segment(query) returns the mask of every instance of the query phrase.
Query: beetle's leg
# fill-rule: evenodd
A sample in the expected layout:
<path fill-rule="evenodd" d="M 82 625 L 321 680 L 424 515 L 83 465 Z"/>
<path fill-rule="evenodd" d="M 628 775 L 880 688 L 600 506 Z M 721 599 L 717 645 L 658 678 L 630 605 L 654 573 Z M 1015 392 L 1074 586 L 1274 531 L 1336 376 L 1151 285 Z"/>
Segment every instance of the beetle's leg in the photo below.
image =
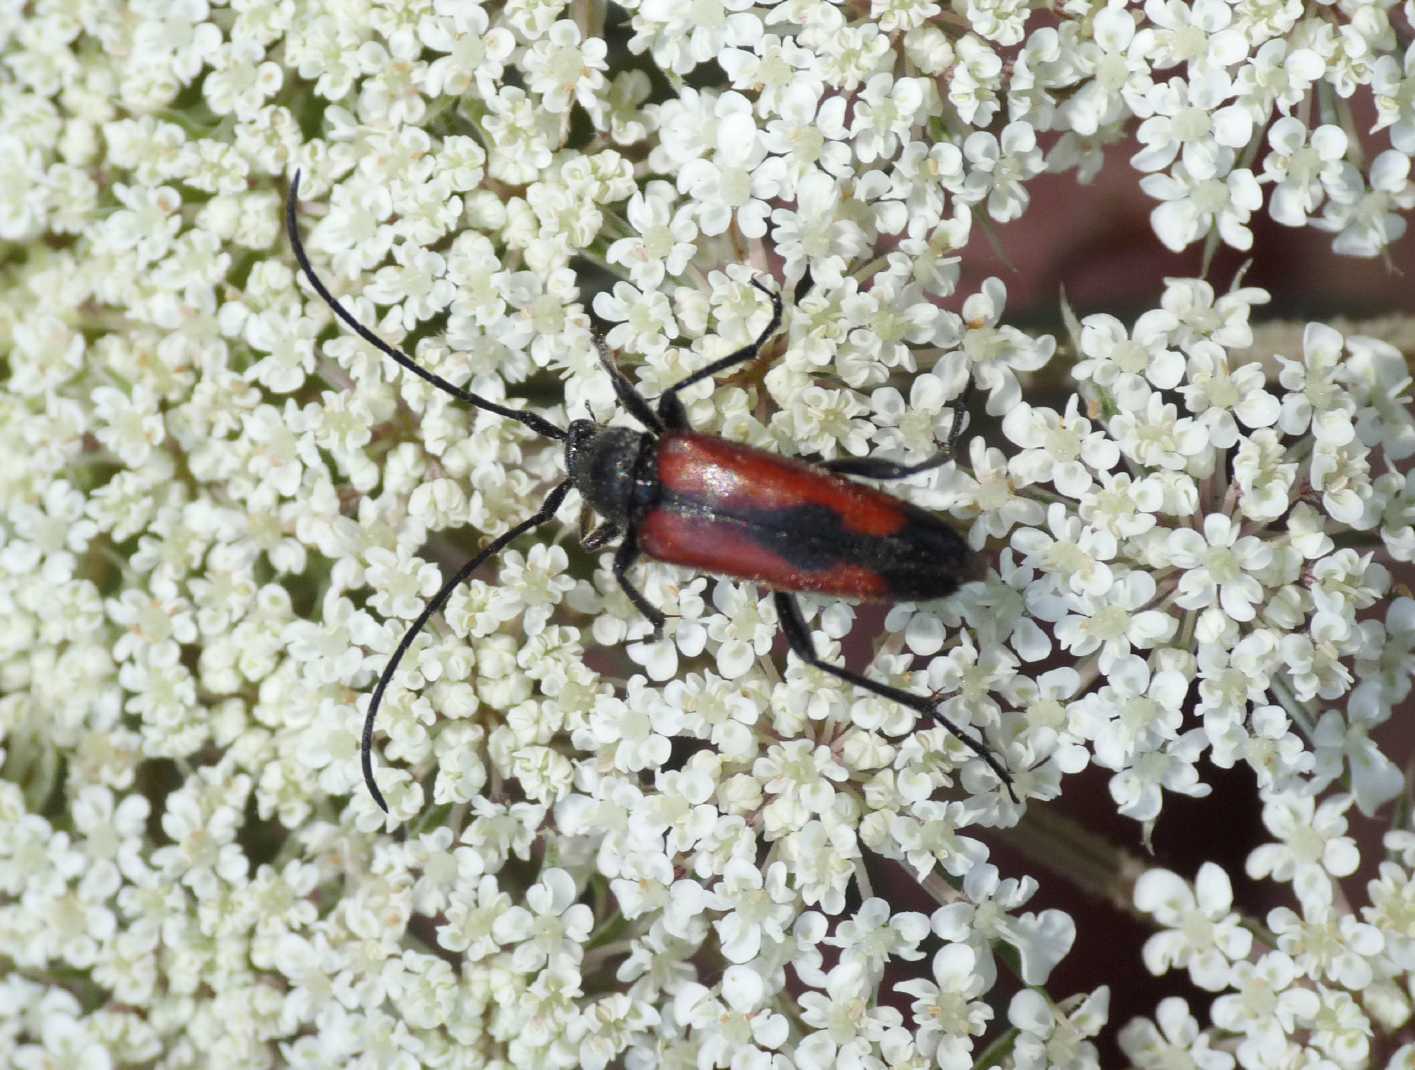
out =
<path fill-rule="evenodd" d="M 434 614 L 440 611 L 452 594 L 480 566 L 517 538 L 553 518 L 572 485 L 567 481 L 552 489 L 538 512 L 497 537 L 445 582 L 406 631 L 384 669 L 372 695 L 364 724 L 361 747 L 362 768 L 365 782 L 375 802 L 387 814 L 388 806 L 375 781 L 372 764 L 372 739 L 377 711 L 402 659 L 416 638 Z"/>
<path fill-rule="evenodd" d="M 946 448 L 924 461 L 910 465 L 874 458 L 852 458 L 821 462 L 820 467 L 836 474 L 885 481 L 899 479 L 941 466 L 951 459 L 952 451 Z"/>
<path fill-rule="evenodd" d="M 971 416 L 968 416 L 971 402 L 975 392 L 974 382 L 970 373 L 963 391 L 950 405 L 953 415 L 953 419 L 948 438 L 942 451 L 948 456 L 952 456 L 964 429 L 972 423 Z"/>
<path fill-rule="evenodd" d="M 803 299 L 807 296 L 814 286 L 814 279 L 808 265 L 804 271 L 802 277 L 798 281 L 793 300 L 793 304 L 800 304 Z"/>
<path fill-rule="evenodd" d="M 1013 778 L 986 743 L 967 734 L 938 712 L 936 704 L 930 697 L 913 694 L 870 679 L 840 666 L 833 665 L 819 658 L 809 628 L 793 595 L 785 592 L 775 592 L 774 599 L 783 632 L 791 649 L 799 658 L 812 666 L 866 690 L 933 718 L 977 754 L 1001 781 L 1014 802 L 1018 801 L 1012 786 Z"/>
<path fill-rule="evenodd" d="M 629 569 L 639 557 L 639 549 L 632 529 L 626 532 L 616 552 L 613 564 L 613 574 L 627 597 L 651 624 L 655 640 L 661 636 L 666 620 L 665 615 L 650 603 L 643 593 L 636 588 L 627 575 Z"/>
<path fill-rule="evenodd" d="M 582 548 L 588 552 L 595 552 L 602 549 L 621 534 L 621 528 L 609 523 L 602 523 L 582 538 L 581 543 Z"/>
<path fill-rule="evenodd" d="M 614 361 L 602 336 L 595 334 L 594 341 L 601 364 L 610 377 L 616 395 L 620 402 L 640 424 L 650 431 L 662 434 L 663 424 L 648 402 L 622 372 Z"/>
<path fill-rule="evenodd" d="M 880 480 L 895 480 L 935 468 L 947 463 L 955 454 L 956 446 L 967 423 L 964 418 L 974 389 L 971 377 L 963 392 L 952 404 L 953 419 L 947 440 L 938 452 L 924 461 L 911 465 L 870 458 L 851 458 L 821 462 L 820 466 L 836 474 Z"/>
<path fill-rule="evenodd" d="M 678 392 L 704 379 L 711 378 L 734 366 L 754 359 L 765 342 L 780 327 L 783 311 L 783 305 L 780 295 L 753 278 L 751 284 L 766 294 L 772 301 L 772 316 L 766 327 L 752 343 L 692 373 L 668 388 L 659 398 L 658 413 L 664 425 L 670 429 L 681 429 L 686 423 L 681 402 L 677 396 Z"/>

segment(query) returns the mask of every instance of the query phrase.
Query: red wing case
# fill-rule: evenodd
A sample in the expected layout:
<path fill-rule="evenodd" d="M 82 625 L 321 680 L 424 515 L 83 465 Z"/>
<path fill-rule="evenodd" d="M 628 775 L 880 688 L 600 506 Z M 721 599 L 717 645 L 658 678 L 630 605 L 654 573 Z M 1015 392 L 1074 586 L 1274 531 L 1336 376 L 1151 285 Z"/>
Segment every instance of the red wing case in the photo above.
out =
<path fill-rule="evenodd" d="M 961 584 L 982 575 L 982 562 L 953 528 L 936 517 L 893 496 L 804 463 L 714 437 L 684 432 L 664 434 L 658 446 L 657 473 L 661 494 L 638 521 L 637 544 L 647 556 L 713 573 L 755 581 L 775 590 L 812 592 L 856 599 L 888 601 L 920 601 L 947 596 Z"/>

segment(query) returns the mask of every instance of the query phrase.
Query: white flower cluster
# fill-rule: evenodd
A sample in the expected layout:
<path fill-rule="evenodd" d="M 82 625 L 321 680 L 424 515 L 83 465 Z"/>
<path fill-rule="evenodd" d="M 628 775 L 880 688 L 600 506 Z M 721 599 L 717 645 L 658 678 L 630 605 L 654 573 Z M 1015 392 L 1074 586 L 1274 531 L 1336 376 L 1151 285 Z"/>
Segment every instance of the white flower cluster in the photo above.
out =
<path fill-rule="evenodd" d="M 1038 662 L 1054 651 L 1039 622 L 1051 622 L 1057 647 L 1083 659 L 1078 669 L 1057 669 L 1037 681 L 1050 701 L 1073 699 L 1056 728 L 1055 762 L 1068 773 L 1092 761 L 1116 772 L 1110 787 L 1121 812 L 1151 822 L 1160 811 L 1162 789 L 1204 795 L 1194 762 L 1203 754 L 1224 768 L 1241 761 L 1253 767 L 1263 791 L 1315 793 L 1343 779 L 1367 815 L 1400 792 L 1404 777 L 1368 737 L 1409 693 L 1415 660 L 1407 635 L 1415 601 L 1390 594 L 1390 574 L 1374 557 L 1409 561 L 1410 484 L 1395 466 L 1415 453 L 1415 424 L 1408 407 L 1409 374 L 1399 350 L 1375 338 L 1342 336 L 1321 323 L 1307 326 L 1300 357 L 1276 356 L 1277 382 L 1232 354 L 1250 343 L 1249 312 L 1269 295 L 1244 287 L 1220 297 L 1198 280 L 1170 280 L 1161 308 L 1143 314 L 1131 330 L 1109 315 L 1090 316 L 1075 326 L 1080 392 L 1062 413 L 1018 403 L 1005 416 L 1002 429 L 1017 449 L 1004 465 L 974 439 L 974 471 L 990 470 L 1014 500 L 1023 487 L 1050 484 L 1051 504 L 1030 503 L 1001 556 L 997 585 L 1014 592 L 1011 614 L 993 615 L 995 634 L 1023 661 Z M 972 530 L 1000 536 L 1006 529 L 982 512 Z M 960 489 L 978 500 L 987 479 Z M 1350 544 L 1368 532 L 1365 553 Z M 1002 592 L 978 597 L 1002 605 Z"/>
<path fill-rule="evenodd" d="M 1203 864 L 1193 887 L 1169 870 L 1151 869 L 1137 881 L 1134 904 L 1164 927 L 1143 946 L 1146 965 L 1157 974 L 1185 968 L 1195 986 L 1218 995 L 1209 1009 L 1210 1026 L 1202 1028 L 1181 996 L 1161 1001 L 1154 1020 L 1136 1019 L 1120 1030 L 1119 1044 L 1136 1067 L 1194 1066 L 1212 1070 L 1300 1065 L 1341 1068 L 1372 1066 L 1378 1037 L 1399 1036 L 1412 1021 L 1410 979 L 1415 971 L 1415 835 L 1407 830 L 1387 831 L 1378 875 L 1366 883 L 1364 903 L 1355 907 L 1338 881 L 1355 873 L 1361 858 L 1344 815 L 1354 800 L 1339 793 L 1318 804 L 1309 796 L 1273 796 L 1264 807 L 1263 822 L 1278 841 L 1260 846 L 1248 856 L 1247 875 L 1290 884 L 1300 909 L 1273 907 L 1263 919 L 1243 919 L 1235 912 L 1229 875 L 1212 863 Z M 1407 1043 L 1388 1053 L 1390 1067 L 1407 1067 L 1415 1060 L 1415 1044 Z"/>
<path fill-rule="evenodd" d="M 1311 323 L 1300 349 L 1261 364 L 1244 354 L 1263 291 L 1177 278 L 1133 325 L 1101 314 L 1070 324 L 1075 395 L 1055 409 L 1023 400 L 1029 376 L 1056 368 L 1056 340 L 1007 325 L 1002 282 L 955 294 L 976 213 L 999 227 L 1022 216 L 1043 172 L 1097 173 L 1105 146 L 1133 133 L 1160 242 L 1249 244 L 1252 212 L 1334 232 L 1337 252 L 1372 257 L 1400 236 L 1415 198 L 1415 1 L 1064 0 L 1045 18 L 1021 0 L 558 3 L 523 0 L 36 0 L 0 4 L 0 956 L 0 1064 L 21 1067 L 730 1067 L 737 1070 L 1096 1067 L 1108 991 L 1054 997 L 1047 975 L 1084 931 L 991 861 L 985 841 L 1023 818 L 987 766 L 946 730 L 772 649 L 780 627 L 770 598 L 752 587 L 647 564 L 640 582 L 670 623 L 658 640 L 600 558 L 571 547 L 579 499 L 458 592 L 410 648 L 379 715 L 387 819 L 363 791 L 358 738 L 372 683 L 446 571 L 538 508 L 563 459 L 522 426 L 458 404 L 347 333 L 299 279 L 281 235 L 285 183 L 300 169 L 309 252 L 352 314 L 442 377 L 496 400 L 615 420 L 615 396 L 598 362 L 591 311 L 647 397 L 757 336 L 769 312 L 752 279 L 771 276 L 788 299 L 783 336 L 732 380 L 683 393 L 695 428 L 788 454 L 922 458 L 935 452 L 971 382 L 1009 448 L 968 439 L 958 463 L 909 481 L 906 497 L 957 518 L 991 574 L 946 604 L 893 606 L 862 672 L 938 698 L 941 713 L 995 745 L 1025 803 L 1042 808 L 1087 766 L 1105 768 L 1120 812 L 1152 826 L 1168 792 L 1204 794 L 1199 759 L 1255 771 L 1277 845 L 1253 853 L 1253 874 L 1292 882 L 1303 912 L 1274 910 L 1260 939 L 1235 926 L 1221 878 L 1145 877 L 1135 896 L 1167 930 L 1144 954 L 1225 995 L 1204 1032 L 1174 1003 L 1122 1039 L 1133 1060 L 1264 1060 L 1293 1048 L 1291 1065 L 1359 1065 L 1366 1033 L 1402 1029 L 1410 1011 L 1410 832 L 1398 832 L 1360 921 L 1336 892 L 1357 861 L 1341 812 L 1371 813 L 1401 791 L 1403 775 L 1370 738 L 1411 691 L 1415 611 L 1381 562 L 1415 562 L 1415 443 L 1406 360 L 1389 343 Z M 817 649 L 838 662 L 855 610 L 807 599 Z M 1355 104 L 1371 105 L 1376 130 L 1355 130 Z"/>

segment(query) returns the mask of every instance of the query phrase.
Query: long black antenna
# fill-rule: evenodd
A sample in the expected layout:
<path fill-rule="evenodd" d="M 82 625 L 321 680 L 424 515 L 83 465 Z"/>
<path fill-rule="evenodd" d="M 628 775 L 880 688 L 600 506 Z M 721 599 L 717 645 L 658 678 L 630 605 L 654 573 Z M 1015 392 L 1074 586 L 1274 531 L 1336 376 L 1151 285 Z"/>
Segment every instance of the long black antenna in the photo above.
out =
<path fill-rule="evenodd" d="M 519 422 L 538 434 L 556 441 L 565 441 L 567 432 L 536 414 L 505 407 L 457 386 L 422 367 L 409 357 L 381 339 L 362 324 L 338 302 L 318 277 L 302 245 L 296 221 L 296 211 L 301 172 L 297 169 L 290 185 L 286 209 L 286 221 L 288 236 L 297 261 L 315 291 L 339 318 L 362 339 L 391 358 L 401 366 L 446 393 L 476 407 Z"/>
<path fill-rule="evenodd" d="M 361 761 L 364 779 L 374 801 L 386 813 L 389 808 L 374 778 L 372 762 L 372 741 L 377 711 L 401 660 L 433 615 L 441 610 L 451 595 L 480 566 L 517 538 L 552 518 L 568 493 L 571 484 L 567 480 L 552 490 L 537 513 L 495 539 L 444 583 L 403 636 L 382 673 L 371 698 L 362 734 Z M 297 262 L 317 294 L 345 324 L 361 338 L 406 369 L 449 395 L 474 406 L 518 422 L 544 437 L 557 441 L 567 440 L 567 432 L 536 414 L 505 407 L 457 386 L 422 367 L 402 352 L 388 344 L 359 322 L 334 297 L 316 274 L 302 244 L 296 221 L 296 212 L 301 172 L 297 170 L 291 182 L 286 207 L 287 233 Z"/>
<path fill-rule="evenodd" d="M 567 481 L 556 486 L 549 494 L 538 512 L 495 539 L 451 577 L 428 603 L 402 638 L 380 677 L 369 704 L 362 736 L 361 755 L 364 779 L 373 799 L 384 812 L 388 812 L 388 806 L 375 781 L 372 764 L 372 740 L 376 715 L 384 694 L 400 662 L 414 640 L 434 614 L 440 610 L 453 592 L 481 565 L 518 537 L 552 518 L 563 501 L 571 485 Z"/>

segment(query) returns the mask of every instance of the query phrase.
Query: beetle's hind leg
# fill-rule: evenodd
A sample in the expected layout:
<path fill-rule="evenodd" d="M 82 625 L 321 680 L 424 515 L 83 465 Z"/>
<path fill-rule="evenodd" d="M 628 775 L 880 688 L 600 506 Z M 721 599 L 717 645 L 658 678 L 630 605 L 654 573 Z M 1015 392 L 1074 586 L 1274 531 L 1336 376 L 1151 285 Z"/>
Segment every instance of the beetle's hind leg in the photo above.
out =
<path fill-rule="evenodd" d="M 632 582 L 628 576 L 628 570 L 637 561 L 640 553 L 632 528 L 624 536 L 616 552 L 613 564 L 613 573 L 622 590 L 634 605 L 650 623 L 653 629 L 653 636 L 656 640 L 661 636 L 666 622 L 666 615 L 650 603 L 646 597 Z"/>
<path fill-rule="evenodd" d="M 954 457 L 957 445 L 963 431 L 970 421 L 965 421 L 969 403 L 974 391 L 971 377 L 961 395 L 949 406 L 954 416 L 947 440 L 937 453 L 923 461 L 910 465 L 872 458 L 848 458 L 820 462 L 820 466 L 835 474 L 885 481 L 900 479 L 942 466 Z"/>
<path fill-rule="evenodd" d="M 820 467 L 838 475 L 853 476 L 883 481 L 896 480 L 939 467 L 948 462 L 952 457 L 952 450 L 946 448 L 924 461 L 910 465 L 874 458 L 852 458 L 821 462 Z"/>
<path fill-rule="evenodd" d="M 1001 781 L 1014 802 L 1018 801 L 1013 786 L 1013 778 L 986 743 L 968 734 L 939 713 L 935 701 L 930 697 L 913 694 L 870 679 L 849 669 L 826 662 L 817 654 L 809 628 L 794 596 L 785 592 L 775 592 L 774 599 L 783 632 L 792 651 L 802 660 L 816 668 L 873 693 L 933 718 L 977 754 Z"/>

